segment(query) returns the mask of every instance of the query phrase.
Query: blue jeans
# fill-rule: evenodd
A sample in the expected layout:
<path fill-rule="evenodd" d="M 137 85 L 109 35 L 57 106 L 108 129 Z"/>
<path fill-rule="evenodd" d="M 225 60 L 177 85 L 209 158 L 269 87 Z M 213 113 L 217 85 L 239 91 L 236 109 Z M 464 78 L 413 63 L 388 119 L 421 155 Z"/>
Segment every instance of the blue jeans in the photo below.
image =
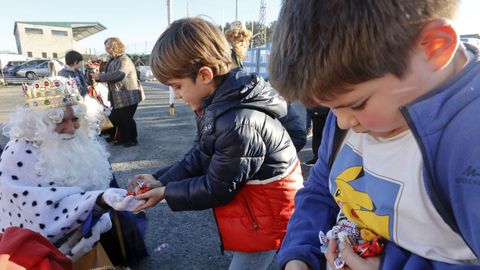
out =
<path fill-rule="evenodd" d="M 266 270 L 272 262 L 276 254 L 277 250 L 268 250 L 270 251 L 256 252 L 233 252 L 233 258 L 231 263 L 228 270 Z"/>

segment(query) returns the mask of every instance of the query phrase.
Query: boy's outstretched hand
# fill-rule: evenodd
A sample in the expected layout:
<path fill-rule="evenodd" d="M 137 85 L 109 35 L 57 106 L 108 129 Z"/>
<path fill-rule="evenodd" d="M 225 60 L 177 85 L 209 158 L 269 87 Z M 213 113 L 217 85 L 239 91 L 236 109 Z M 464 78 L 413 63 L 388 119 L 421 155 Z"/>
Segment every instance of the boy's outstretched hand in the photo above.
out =
<path fill-rule="evenodd" d="M 134 187 L 140 183 L 144 186 L 150 188 L 154 188 L 163 186 L 162 183 L 154 178 L 153 175 L 149 174 L 138 174 L 140 175 L 135 175 L 135 178 L 140 182 L 137 182 L 129 180 L 130 184 Z"/>
<path fill-rule="evenodd" d="M 165 187 L 158 187 L 150 190 L 144 193 L 136 195 L 134 199 L 141 200 L 146 200 L 146 203 L 135 209 L 134 212 L 138 212 L 143 210 L 154 206 L 164 199 L 164 197 Z"/>
<path fill-rule="evenodd" d="M 144 193 L 154 188 L 163 186 L 161 182 L 155 179 L 152 175 L 148 174 L 139 174 L 141 175 L 136 175 L 135 178 L 139 180 L 139 181 L 128 179 L 129 184 L 133 187 L 133 190 L 128 190 L 128 195 L 136 195 Z"/>
<path fill-rule="evenodd" d="M 338 247 L 339 252 L 337 252 L 337 242 L 330 240 L 328 245 L 328 249 L 325 255 L 329 265 L 330 265 L 331 269 L 335 269 L 334 261 L 340 254 L 345 262 L 344 270 L 368 270 L 379 269 L 380 265 L 380 256 L 378 256 L 363 258 L 356 254 L 351 246 L 345 242 L 341 242 Z"/>
<path fill-rule="evenodd" d="M 128 180 L 130 185 L 134 188 L 135 199 L 140 200 L 146 200 L 146 203 L 140 206 L 133 211 L 138 212 L 143 210 L 154 206 L 164 199 L 164 194 L 165 188 L 160 181 L 156 180 L 152 175 L 148 174 L 139 174 L 134 177 L 139 181 Z"/>

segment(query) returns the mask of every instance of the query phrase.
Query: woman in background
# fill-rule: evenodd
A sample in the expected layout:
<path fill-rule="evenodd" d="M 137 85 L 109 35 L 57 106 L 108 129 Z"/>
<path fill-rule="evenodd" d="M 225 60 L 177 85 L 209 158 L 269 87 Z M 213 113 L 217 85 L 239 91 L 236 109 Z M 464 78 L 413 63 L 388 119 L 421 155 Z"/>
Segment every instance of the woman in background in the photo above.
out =
<path fill-rule="evenodd" d="M 135 67 L 132 61 L 125 53 L 125 46 L 119 38 L 113 37 L 105 40 L 104 44 L 106 52 L 112 57 L 105 66 L 105 72 L 91 75 L 91 78 L 100 82 L 107 82 L 109 90 L 109 100 L 113 108 L 111 115 L 109 117 L 114 126 L 118 127 L 120 135 L 120 140 L 114 144 L 126 147 L 131 147 L 138 144 L 137 137 L 137 129 L 134 117 L 138 104 L 145 98 L 143 88 L 138 79 Z"/>

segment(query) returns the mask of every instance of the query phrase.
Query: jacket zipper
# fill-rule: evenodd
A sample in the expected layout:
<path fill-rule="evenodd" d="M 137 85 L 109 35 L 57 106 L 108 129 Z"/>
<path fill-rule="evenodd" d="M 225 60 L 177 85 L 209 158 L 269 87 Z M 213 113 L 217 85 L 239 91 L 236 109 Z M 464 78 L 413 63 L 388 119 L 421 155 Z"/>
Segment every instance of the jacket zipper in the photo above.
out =
<path fill-rule="evenodd" d="M 469 245 L 464 236 L 460 233 L 458 225 L 450 208 L 448 210 L 439 198 L 439 195 L 435 188 L 433 181 L 432 169 L 429 164 L 426 160 L 426 150 L 422 140 L 418 134 L 416 127 L 413 123 L 409 113 L 405 107 L 401 107 L 400 110 L 406 120 L 407 124 L 412 132 L 420 149 L 422 155 L 424 166 L 427 172 L 427 179 L 424 179 L 424 184 L 425 184 L 427 193 L 433 205 L 446 224 L 456 233 L 461 237 L 466 245 L 471 251 L 474 255 L 478 257 L 473 248 Z"/>
<path fill-rule="evenodd" d="M 247 211 L 249 217 L 252 224 L 253 231 L 254 230 L 258 230 L 259 227 L 254 215 L 249 206 L 245 197 L 243 197 L 243 199 L 244 205 Z"/>
<path fill-rule="evenodd" d="M 457 233 L 459 233 L 458 228 L 450 211 L 447 211 L 439 198 L 438 194 L 434 188 L 432 170 L 426 158 L 427 156 L 425 147 L 414 125 L 408 112 L 405 107 L 403 107 L 400 109 L 416 141 L 419 146 L 422 156 L 424 166 L 426 170 L 427 175 L 427 179 L 424 179 L 424 183 L 426 186 L 426 190 L 433 204 L 446 223 L 451 227 L 451 229 Z"/>

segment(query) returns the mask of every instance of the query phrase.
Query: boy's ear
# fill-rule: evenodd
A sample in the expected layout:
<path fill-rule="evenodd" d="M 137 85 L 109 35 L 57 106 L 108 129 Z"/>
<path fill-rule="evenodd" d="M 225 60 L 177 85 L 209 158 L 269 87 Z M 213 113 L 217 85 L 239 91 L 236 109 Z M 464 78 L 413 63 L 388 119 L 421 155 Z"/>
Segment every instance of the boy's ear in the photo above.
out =
<path fill-rule="evenodd" d="M 213 72 L 211 68 L 206 66 L 202 66 L 199 70 L 198 72 L 197 79 L 200 79 L 203 83 L 208 84 L 212 81 L 214 77 Z"/>
<path fill-rule="evenodd" d="M 425 54 L 427 60 L 435 71 L 444 68 L 448 64 L 455 54 L 458 44 L 458 37 L 456 32 L 452 26 L 448 21 L 441 19 L 437 19 L 426 24 L 419 34 L 419 45 Z"/>

